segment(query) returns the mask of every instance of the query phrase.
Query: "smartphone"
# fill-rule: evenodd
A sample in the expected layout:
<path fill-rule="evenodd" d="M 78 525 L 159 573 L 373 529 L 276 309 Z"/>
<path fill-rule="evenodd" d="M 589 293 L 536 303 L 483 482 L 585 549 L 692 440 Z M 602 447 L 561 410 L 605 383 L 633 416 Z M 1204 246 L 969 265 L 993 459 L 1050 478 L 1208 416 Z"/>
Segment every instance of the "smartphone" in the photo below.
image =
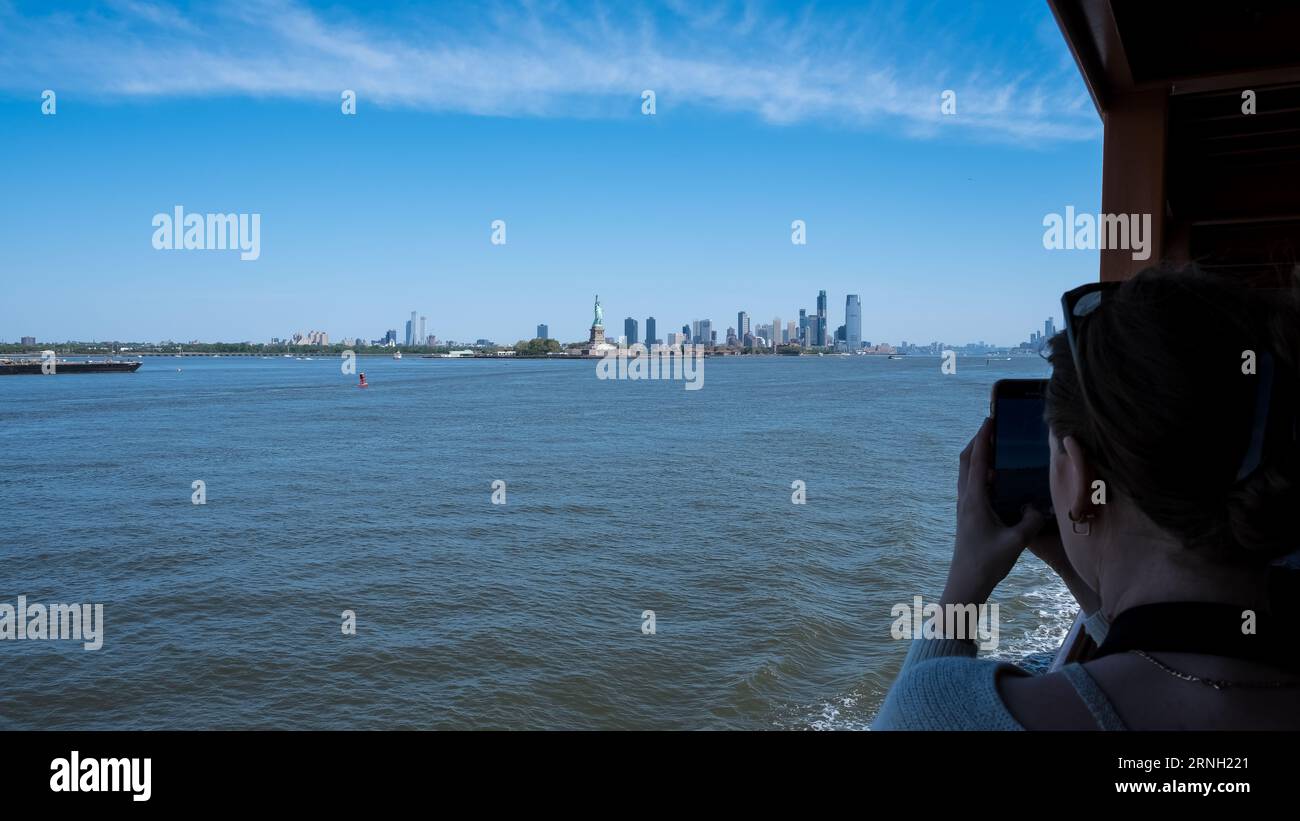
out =
<path fill-rule="evenodd" d="M 1006 379 L 997 381 L 993 386 L 990 405 L 993 422 L 993 476 L 990 488 L 990 498 L 995 513 L 1005 525 L 1010 526 L 1020 522 L 1024 505 L 1031 505 L 1045 514 L 1050 514 L 1052 506 L 1049 479 L 1050 456 L 1047 425 L 1044 416 L 1047 379 Z"/>

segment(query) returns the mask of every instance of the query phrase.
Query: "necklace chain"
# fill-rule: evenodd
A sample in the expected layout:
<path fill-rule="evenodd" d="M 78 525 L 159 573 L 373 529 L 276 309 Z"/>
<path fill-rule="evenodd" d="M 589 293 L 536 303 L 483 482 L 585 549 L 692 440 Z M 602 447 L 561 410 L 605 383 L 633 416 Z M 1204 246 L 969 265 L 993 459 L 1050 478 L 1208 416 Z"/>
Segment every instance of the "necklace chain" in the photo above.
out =
<path fill-rule="evenodd" d="M 1200 683 L 1212 687 L 1217 690 L 1229 688 L 1283 688 L 1300 686 L 1300 681 L 1268 682 L 1238 682 L 1200 677 L 1176 670 L 1158 660 L 1141 650 L 1132 650 L 1131 652 L 1145 659 L 1158 667 L 1165 672 L 1182 680 Z"/>

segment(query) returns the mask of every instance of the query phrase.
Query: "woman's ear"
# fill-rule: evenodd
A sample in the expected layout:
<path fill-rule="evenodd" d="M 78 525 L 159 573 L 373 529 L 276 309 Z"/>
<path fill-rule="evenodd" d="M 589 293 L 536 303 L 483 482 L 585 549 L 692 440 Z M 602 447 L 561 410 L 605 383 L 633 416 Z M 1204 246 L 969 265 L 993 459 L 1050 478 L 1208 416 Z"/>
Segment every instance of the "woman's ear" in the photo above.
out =
<path fill-rule="evenodd" d="M 1059 454 L 1063 461 L 1061 477 L 1064 481 L 1065 498 L 1071 519 L 1081 519 L 1083 515 L 1092 512 L 1091 495 L 1091 482 L 1092 470 L 1085 452 L 1076 438 L 1072 436 L 1067 436 L 1060 442 L 1065 453 Z"/>

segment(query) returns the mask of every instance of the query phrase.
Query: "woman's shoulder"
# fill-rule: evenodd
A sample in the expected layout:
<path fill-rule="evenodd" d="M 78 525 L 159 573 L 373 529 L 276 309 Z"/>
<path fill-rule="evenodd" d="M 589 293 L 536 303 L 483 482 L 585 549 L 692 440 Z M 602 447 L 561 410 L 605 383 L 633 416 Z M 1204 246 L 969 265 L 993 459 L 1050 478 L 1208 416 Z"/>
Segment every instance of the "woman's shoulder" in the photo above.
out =
<path fill-rule="evenodd" d="M 1008 711 L 1022 727 L 1035 730 L 1069 730 L 1124 729 L 1124 725 L 1110 700 L 1084 665 L 1074 663 L 1052 673 L 1037 676 L 1003 677 L 997 681 L 999 694 Z"/>
<path fill-rule="evenodd" d="M 1300 724 L 1300 678 L 1283 670 L 1239 659 L 1198 654 L 1162 653 L 1149 661 L 1132 653 L 1116 653 L 1079 666 L 1088 676 L 1072 704 L 1105 702 L 1127 728 L 1147 730 L 1267 730 L 1296 729 Z M 1029 691 L 1029 703 L 1018 698 L 1021 684 L 1009 682 L 1002 688 L 1010 709 L 1028 727 L 1044 726 L 1024 710 L 1051 701 L 1051 694 Z M 1233 682 L 1293 682 L 1293 686 L 1208 686 L 1215 679 Z"/>
<path fill-rule="evenodd" d="M 1026 729 L 1008 708 L 999 691 L 999 680 L 1033 679 L 1033 677 L 1011 664 L 994 660 L 955 656 L 930 659 L 907 666 L 893 684 L 872 725 L 872 730 L 1021 730 Z"/>

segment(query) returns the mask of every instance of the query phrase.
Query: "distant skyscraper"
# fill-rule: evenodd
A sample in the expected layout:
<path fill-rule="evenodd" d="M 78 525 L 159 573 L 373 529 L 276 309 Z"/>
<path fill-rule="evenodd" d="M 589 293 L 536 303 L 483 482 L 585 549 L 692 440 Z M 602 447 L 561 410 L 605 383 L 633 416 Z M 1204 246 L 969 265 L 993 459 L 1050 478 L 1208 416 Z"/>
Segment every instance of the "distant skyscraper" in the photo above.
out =
<path fill-rule="evenodd" d="M 737 317 L 737 322 L 736 331 L 738 338 L 743 340 L 751 331 L 750 318 L 746 311 L 739 311 Z"/>
<path fill-rule="evenodd" d="M 798 325 L 795 321 L 791 320 L 787 324 L 783 342 L 787 344 L 797 343 L 798 339 Z"/>
<path fill-rule="evenodd" d="M 845 317 L 846 339 L 847 348 L 851 351 L 856 351 L 862 347 L 861 306 L 859 296 L 855 294 L 849 294 L 846 298 Z"/>
<path fill-rule="evenodd" d="M 550 339 L 548 324 L 538 324 L 535 337 L 543 339 Z"/>
<path fill-rule="evenodd" d="M 415 330 L 413 324 L 413 320 L 409 320 L 405 322 L 405 329 L 404 344 L 408 346 L 412 346 Z"/>
<path fill-rule="evenodd" d="M 826 335 L 827 325 L 827 296 L 825 290 L 820 290 L 817 299 L 817 325 L 815 335 L 815 345 L 824 347 L 827 343 Z"/>
<path fill-rule="evenodd" d="M 779 317 L 774 317 L 772 321 L 771 329 L 771 338 L 769 342 L 772 348 L 774 348 L 781 344 L 782 326 L 781 321 Z"/>
<path fill-rule="evenodd" d="M 711 325 L 711 320 L 699 320 L 699 341 L 703 344 L 711 344 L 716 341 Z"/>
<path fill-rule="evenodd" d="M 691 339 L 693 343 L 699 343 L 702 341 L 701 334 L 701 324 L 699 320 L 693 320 L 689 331 Z"/>
<path fill-rule="evenodd" d="M 645 323 L 645 344 L 649 345 L 653 345 L 657 343 L 656 328 L 656 323 L 655 318 L 651 316 L 646 318 Z"/>
<path fill-rule="evenodd" d="M 426 323 L 427 317 L 423 316 L 420 316 L 419 321 L 419 332 L 416 339 L 416 344 L 422 345 L 426 343 L 427 338 L 426 329 Z"/>
<path fill-rule="evenodd" d="M 693 341 L 692 329 L 690 325 L 682 325 L 682 335 L 689 341 Z"/>
<path fill-rule="evenodd" d="M 629 345 L 638 343 L 638 322 L 635 318 L 627 317 L 624 323 L 624 335 Z"/>
<path fill-rule="evenodd" d="M 1044 336 L 1049 339 L 1055 335 L 1054 321 L 1052 317 L 1048 317 L 1045 321 L 1044 326 Z"/>

